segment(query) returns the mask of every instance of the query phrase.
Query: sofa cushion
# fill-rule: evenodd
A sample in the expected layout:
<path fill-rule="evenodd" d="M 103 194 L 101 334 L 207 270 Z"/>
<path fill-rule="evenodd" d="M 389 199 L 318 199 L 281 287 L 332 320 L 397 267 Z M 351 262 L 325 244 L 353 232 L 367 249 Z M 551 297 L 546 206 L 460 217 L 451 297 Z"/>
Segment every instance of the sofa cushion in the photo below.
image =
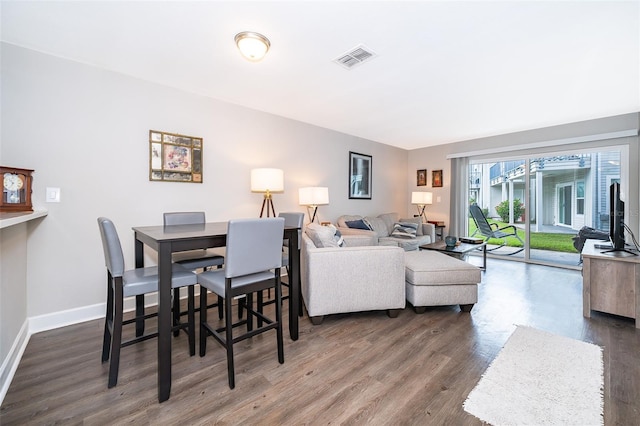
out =
<path fill-rule="evenodd" d="M 404 222 L 398 222 L 394 224 L 392 234 L 391 232 L 390 236 L 402 238 L 408 238 L 415 239 L 417 235 L 417 230 L 418 226 L 416 223 Z"/>
<path fill-rule="evenodd" d="M 372 230 L 372 229 L 367 222 L 363 219 L 357 219 L 359 220 L 345 221 L 346 226 L 350 228 L 355 229 Z"/>
<path fill-rule="evenodd" d="M 405 278 L 407 283 L 418 286 L 427 285 L 478 284 L 481 280 L 481 272 L 479 268 L 466 262 L 436 251 L 423 250 L 405 253 Z"/>
<path fill-rule="evenodd" d="M 386 237 L 380 238 L 378 244 L 381 245 L 391 246 L 395 246 L 403 248 L 403 250 L 408 251 L 413 251 L 418 250 L 420 243 L 418 239 L 404 238 L 393 237 L 389 236 L 391 237 Z"/>
<path fill-rule="evenodd" d="M 390 213 L 387 213 L 378 215 L 378 218 L 382 219 L 385 222 L 387 230 L 387 235 L 390 235 L 393 230 L 393 227 L 394 223 L 399 222 L 399 214 L 394 212 Z"/>
<path fill-rule="evenodd" d="M 344 245 L 342 237 L 336 231 L 338 230 L 333 226 L 324 226 L 317 224 L 310 224 L 306 226 L 305 232 L 311 239 L 317 248 L 334 247 L 340 247 Z"/>
<path fill-rule="evenodd" d="M 376 217 L 365 217 L 365 221 L 369 223 L 371 230 L 375 232 L 379 238 L 389 236 L 390 232 L 384 220 L 380 218 Z"/>
<path fill-rule="evenodd" d="M 421 236 L 424 235 L 422 224 L 423 224 L 422 219 L 421 217 L 415 217 L 413 218 L 403 218 L 399 219 L 399 222 L 416 223 L 417 225 L 417 236 Z"/>

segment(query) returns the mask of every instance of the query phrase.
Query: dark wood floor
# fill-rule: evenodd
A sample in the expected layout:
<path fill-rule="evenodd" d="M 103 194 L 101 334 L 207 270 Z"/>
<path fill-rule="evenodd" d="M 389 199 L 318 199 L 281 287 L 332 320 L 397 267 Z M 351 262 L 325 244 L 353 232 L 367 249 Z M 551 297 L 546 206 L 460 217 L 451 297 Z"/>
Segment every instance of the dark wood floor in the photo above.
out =
<path fill-rule="evenodd" d="M 228 389 L 225 351 L 210 339 L 206 357 L 189 357 L 184 334 L 173 340 L 173 386 L 170 400 L 159 405 L 156 390 L 156 340 L 123 349 L 118 386 L 107 390 L 107 366 L 100 363 L 102 321 L 92 321 L 33 335 L 0 410 L 0 425 L 27 424 L 259 424 L 314 425 L 333 424 L 418 425 L 431 424 L 478 425 L 482 422 L 462 410 L 463 402 L 517 325 L 525 325 L 604 346 L 605 370 L 605 424 L 610 425 L 640 424 L 640 332 L 635 329 L 632 320 L 601 314 L 585 319 L 582 315 L 581 279 L 580 272 L 491 259 L 480 287 L 480 300 L 470 314 L 461 313 L 457 307 L 434 308 L 419 316 L 407 307 L 395 320 L 380 312 L 330 316 L 319 326 L 312 326 L 307 316 L 301 319 L 300 340 L 285 339 L 285 364 L 277 363 L 275 334 L 265 334 L 239 344 L 236 353 L 236 389 Z"/>

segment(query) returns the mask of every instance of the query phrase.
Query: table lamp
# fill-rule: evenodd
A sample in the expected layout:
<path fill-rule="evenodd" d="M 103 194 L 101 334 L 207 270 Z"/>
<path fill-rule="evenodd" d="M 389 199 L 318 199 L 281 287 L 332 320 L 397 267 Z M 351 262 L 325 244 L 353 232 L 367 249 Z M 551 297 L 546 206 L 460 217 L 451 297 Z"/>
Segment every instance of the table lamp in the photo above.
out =
<path fill-rule="evenodd" d="M 319 205 L 325 205 L 329 204 L 328 187 L 304 187 L 299 189 L 299 204 L 307 207 L 307 212 L 310 218 L 310 223 L 313 223 L 316 217 L 317 209 Z M 309 211 L 310 207 L 313 211 L 311 214 Z"/>
<path fill-rule="evenodd" d="M 427 220 L 425 212 L 426 205 L 431 205 L 433 196 L 432 192 L 412 192 L 412 196 L 411 203 L 417 205 L 417 207 L 419 214 L 422 218 L 425 224 Z"/>
<path fill-rule="evenodd" d="M 251 192 L 264 192 L 264 197 L 260 214 L 262 218 L 266 205 L 267 209 L 267 217 L 270 217 L 270 209 L 274 218 L 276 215 L 272 199 L 272 192 L 281 192 L 284 190 L 283 175 L 283 170 L 272 168 L 251 169 Z"/>

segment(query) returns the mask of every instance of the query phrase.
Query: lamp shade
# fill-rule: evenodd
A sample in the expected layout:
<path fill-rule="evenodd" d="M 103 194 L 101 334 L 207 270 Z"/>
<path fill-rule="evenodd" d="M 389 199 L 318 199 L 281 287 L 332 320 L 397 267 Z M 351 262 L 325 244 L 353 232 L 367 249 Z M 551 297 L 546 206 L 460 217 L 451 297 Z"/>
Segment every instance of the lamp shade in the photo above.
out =
<path fill-rule="evenodd" d="M 329 196 L 327 187 L 304 187 L 299 189 L 299 205 L 311 206 L 324 205 L 329 204 Z"/>
<path fill-rule="evenodd" d="M 248 60 L 256 62 L 262 59 L 270 48 L 270 41 L 263 35 L 255 32 L 246 31 L 236 34 L 235 41 L 240 52 Z"/>
<path fill-rule="evenodd" d="M 423 205 L 431 205 L 432 203 L 433 194 L 430 192 L 412 192 L 412 197 L 411 202 L 412 204 Z"/>
<path fill-rule="evenodd" d="M 283 170 L 272 168 L 251 169 L 251 192 L 279 192 L 284 190 L 284 185 Z"/>

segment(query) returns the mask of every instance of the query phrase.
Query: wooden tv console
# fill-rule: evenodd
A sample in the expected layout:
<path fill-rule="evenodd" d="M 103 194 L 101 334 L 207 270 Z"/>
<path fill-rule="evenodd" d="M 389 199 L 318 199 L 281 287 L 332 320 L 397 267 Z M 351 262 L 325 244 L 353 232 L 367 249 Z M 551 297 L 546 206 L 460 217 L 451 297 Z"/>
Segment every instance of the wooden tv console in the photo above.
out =
<path fill-rule="evenodd" d="M 592 310 L 618 315 L 635 319 L 635 327 L 640 329 L 640 256 L 622 252 L 602 253 L 605 249 L 595 248 L 595 244 L 602 244 L 607 242 L 589 239 L 585 243 L 582 251 L 583 265 L 583 316 L 589 318 Z"/>

